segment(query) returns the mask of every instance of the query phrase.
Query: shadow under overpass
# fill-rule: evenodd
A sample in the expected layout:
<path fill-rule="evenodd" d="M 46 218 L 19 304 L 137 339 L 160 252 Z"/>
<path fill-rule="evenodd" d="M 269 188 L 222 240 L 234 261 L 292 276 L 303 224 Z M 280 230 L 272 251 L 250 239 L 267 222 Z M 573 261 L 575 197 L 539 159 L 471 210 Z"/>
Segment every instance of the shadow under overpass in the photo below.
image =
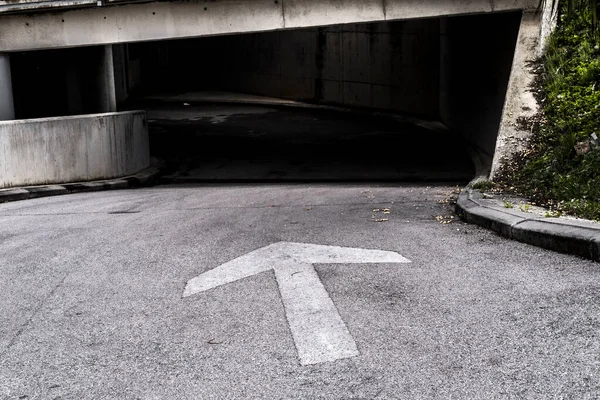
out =
<path fill-rule="evenodd" d="M 147 104 L 149 122 L 151 154 L 164 162 L 163 182 L 175 183 L 226 182 L 336 182 L 368 181 L 373 182 L 395 182 L 410 181 L 466 183 L 474 177 L 475 171 L 465 142 L 461 137 L 434 123 L 427 127 L 390 115 L 378 115 L 347 110 L 282 107 L 270 105 L 164 102 Z"/>

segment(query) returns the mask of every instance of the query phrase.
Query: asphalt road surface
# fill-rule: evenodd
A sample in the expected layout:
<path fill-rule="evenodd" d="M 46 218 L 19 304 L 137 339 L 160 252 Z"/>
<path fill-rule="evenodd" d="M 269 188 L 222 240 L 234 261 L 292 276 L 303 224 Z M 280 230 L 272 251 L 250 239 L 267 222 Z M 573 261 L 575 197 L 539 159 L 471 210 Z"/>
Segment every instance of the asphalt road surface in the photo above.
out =
<path fill-rule="evenodd" d="M 600 397 L 600 264 L 509 241 L 485 230 L 456 221 L 447 200 L 455 187 L 442 184 L 355 184 L 323 184 L 167 185 L 141 189 L 77 194 L 0 204 L 0 399 L 591 399 Z M 318 358 L 317 350 L 332 355 L 329 361 Z M 337 246 L 381 252 L 342 249 Z M 201 275 L 222 266 L 217 272 Z"/>
<path fill-rule="evenodd" d="M 168 181 L 183 183 L 197 182 L 300 181 L 359 181 L 366 182 L 399 181 L 468 182 L 473 178 L 475 171 L 464 142 L 458 134 L 448 131 L 441 124 L 429 121 L 414 122 L 393 116 L 376 116 L 354 112 L 275 107 L 254 105 L 158 103 L 147 104 L 150 129 L 152 154 L 166 163 Z"/>

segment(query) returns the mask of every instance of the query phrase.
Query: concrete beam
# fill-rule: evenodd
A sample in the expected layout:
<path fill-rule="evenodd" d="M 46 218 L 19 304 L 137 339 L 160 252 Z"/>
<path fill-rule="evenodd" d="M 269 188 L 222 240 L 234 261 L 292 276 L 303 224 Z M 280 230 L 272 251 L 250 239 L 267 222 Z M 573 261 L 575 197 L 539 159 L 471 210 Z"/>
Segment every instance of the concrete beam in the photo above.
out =
<path fill-rule="evenodd" d="M 62 10 L 85 7 L 94 7 L 98 6 L 98 0 L 0 0 L 0 13 L 33 12 L 62 9 Z M 102 5 L 111 4 L 119 4 L 141 2 L 145 1 L 148 2 L 148 0 L 101 0 Z"/>
<path fill-rule="evenodd" d="M 35 11 L 53 9 L 61 9 L 97 5 L 96 0 L 58 0 L 50 1 L 28 0 L 0 0 L 0 13 L 30 12 Z"/>
<path fill-rule="evenodd" d="M 406 0 L 402 1 L 387 1 L 385 4 L 386 14 L 386 18 L 390 20 L 438 17 L 458 15 L 478 14 L 496 12 L 501 12 L 521 10 L 536 10 L 539 4 L 539 0 L 498 0 L 478 1 L 444 0 L 433 1 L 413 0 Z"/>
<path fill-rule="evenodd" d="M 274 30 L 351 23 L 422 18 L 528 9 L 536 8 L 540 0 L 441 0 L 434 2 L 424 2 L 420 0 L 347 0 L 342 2 L 334 0 L 226 0 L 188 1 L 180 0 L 143 3 L 136 3 L 113 6 L 77 9 L 47 13 L 11 14 L 0 16 L 0 51 L 19 51 L 158 40 Z"/>

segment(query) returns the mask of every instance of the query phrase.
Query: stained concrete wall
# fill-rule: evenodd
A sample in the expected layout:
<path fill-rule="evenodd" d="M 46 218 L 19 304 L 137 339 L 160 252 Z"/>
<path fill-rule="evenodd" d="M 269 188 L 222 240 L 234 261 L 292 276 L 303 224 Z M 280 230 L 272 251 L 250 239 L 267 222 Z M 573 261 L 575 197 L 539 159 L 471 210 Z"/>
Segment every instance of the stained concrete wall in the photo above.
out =
<path fill-rule="evenodd" d="M 39 119 L 6 121 L 0 122 L 0 188 L 93 180 L 126 176 L 139 172 L 149 166 L 149 148 L 147 124 L 145 112 L 141 111 Z"/>

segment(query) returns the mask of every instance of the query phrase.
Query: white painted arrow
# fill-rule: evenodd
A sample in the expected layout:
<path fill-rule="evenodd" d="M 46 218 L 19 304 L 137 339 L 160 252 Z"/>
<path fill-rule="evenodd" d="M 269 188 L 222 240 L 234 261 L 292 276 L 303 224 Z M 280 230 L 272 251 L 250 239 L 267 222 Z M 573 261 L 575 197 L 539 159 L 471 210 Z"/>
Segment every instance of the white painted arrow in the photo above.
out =
<path fill-rule="evenodd" d="M 410 261 L 396 252 L 287 242 L 277 242 L 230 261 L 191 280 L 187 283 L 183 296 L 189 296 L 273 269 L 278 284 L 286 315 L 297 350 L 302 365 L 315 364 L 359 355 L 356 344 L 312 265 L 334 263 L 344 264 L 355 263 L 409 263 Z"/>

